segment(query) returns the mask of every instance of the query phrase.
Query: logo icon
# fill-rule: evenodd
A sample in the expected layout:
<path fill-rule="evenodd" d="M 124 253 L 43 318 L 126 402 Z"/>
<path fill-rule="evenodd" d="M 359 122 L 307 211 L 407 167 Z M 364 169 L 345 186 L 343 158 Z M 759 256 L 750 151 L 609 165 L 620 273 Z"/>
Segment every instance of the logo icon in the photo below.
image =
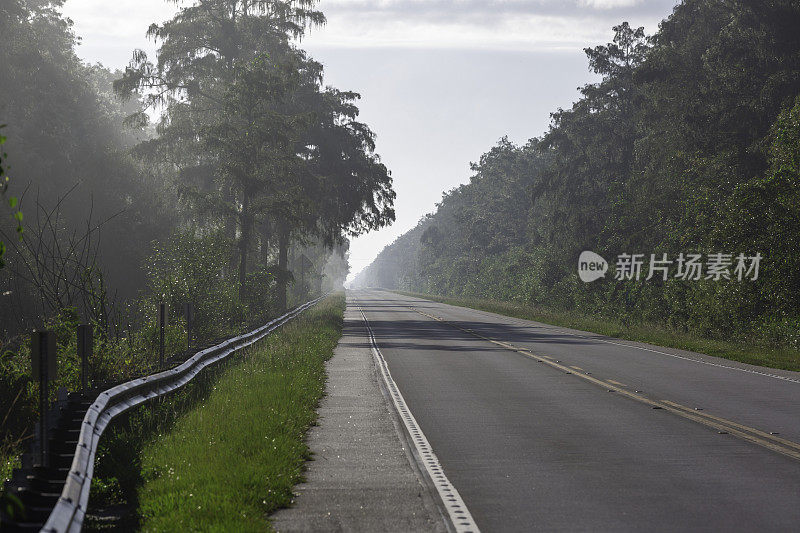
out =
<path fill-rule="evenodd" d="M 578 261 L 578 272 L 580 279 L 584 282 L 591 282 L 605 276 L 608 269 L 608 263 L 603 257 L 591 251 L 583 251 L 580 255 Z"/>

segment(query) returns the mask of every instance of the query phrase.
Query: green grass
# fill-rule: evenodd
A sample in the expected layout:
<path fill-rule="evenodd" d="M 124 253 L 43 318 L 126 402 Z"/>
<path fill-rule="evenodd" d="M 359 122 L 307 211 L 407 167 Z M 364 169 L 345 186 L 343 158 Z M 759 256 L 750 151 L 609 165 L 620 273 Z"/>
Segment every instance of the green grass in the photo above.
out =
<path fill-rule="evenodd" d="M 656 345 L 686 350 L 751 364 L 787 370 L 800 371 L 800 351 L 790 348 L 767 346 L 756 343 L 738 342 L 707 338 L 691 333 L 674 330 L 656 324 L 640 324 L 630 325 L 603 317 L 581 315 L 577 313 L 532 307 L 515 303 L 469 298 L 457 298 L 408 292 L 394 291 L 401 294 L 428 299 L 433 301 L 480 310 L 595 333 L 626 340 L 645 342 Z"/>
<path fill-rule="evenodd" d="M 138 492 L 140 523 L 143 531 L 186 530 L 221 531 L 261 531 L 269 529 L 267 514 L 292 502 L 292 486 L 301 481 L 305 462 L 310 455 L 303 437 L 316 418 L 316 408 L 323 393 L 326 376 L 324 363 L 331 356 L 341 334 L 344 298 L 340 295 L 328 299 L 269 337 L 256 349 L 249 352 L 241 363 L 232 366 L 221 375 L 204 401 L 179 419 L 171 430 L 144 448 L 141 461 L 143 483 Z"/>

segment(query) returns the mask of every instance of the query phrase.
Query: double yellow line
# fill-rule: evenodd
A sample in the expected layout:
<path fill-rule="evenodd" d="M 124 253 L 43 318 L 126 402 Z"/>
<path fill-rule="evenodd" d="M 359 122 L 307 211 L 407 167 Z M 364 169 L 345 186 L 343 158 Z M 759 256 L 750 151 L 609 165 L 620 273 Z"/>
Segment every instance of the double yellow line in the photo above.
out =
<path fill-rule="evenodd" d="M 578 366 L 568 366 L 548 356 L 537 355 L 527 349 L 518 347 L 512 344 L 487 337 L 471 329 L 466 328 L 442 318 L 424 312 L 412 307 L 415 312 L 432 319 L 446 324 L 481 339 L 536 360 L 558 370 L 574 375 L 584 380 L 629 398 L 657 409 L 662 409 L 687 419 L 716 430 L 721 433 L 729 434 L 800 461 L 800 444 L 763 431 L 697 410 L 669 400 L 654 400 L 639 393 L 627 390 L 622 383 L 610 379 L 604 380 L 596 378 Z"/>

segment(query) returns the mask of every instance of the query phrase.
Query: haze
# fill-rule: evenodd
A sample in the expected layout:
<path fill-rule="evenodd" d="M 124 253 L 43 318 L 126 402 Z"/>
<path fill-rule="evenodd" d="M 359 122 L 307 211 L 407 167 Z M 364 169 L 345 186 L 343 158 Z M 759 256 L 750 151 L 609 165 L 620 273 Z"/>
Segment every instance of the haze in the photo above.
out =
<path fill-rule="evenodd" d="M 383 247 L 416 224 L 420 217 L 433 210 L 442 193 L 469 179 L 469 164 L 505 135 L 518 144 L 547 130 L 550 113 L 559 107 L 569 107 L 577 97 L 577 87 L 597 79 L 589 72 L 582 48 L 611 41 L 613 25 L 625 20 L 652 33 L 676 2 L 669 0 L 647 2 L 635 0 L 513 1 L 494 2 L 473 0 L 380 1 L 334 0 L 319 4 L 328 19 L 327 26 L 311 31 L 301 45 L 325 65 L 326 83 L 361 93 L 361 117 L 377 134 L 377 151 L 393 174 L 396 193 L 396 221 L 391 227 L 354 238 L 350 250 L 351 278 L 373 260 Z M 149 24 L 171 18 L 177 6 L 161 0 L 67 0 L 63 11 L 74 21 L 76 33 L 83 39 L 77 53 L 86 61 L 120 69 L 126 65 L 135 47 L 154 52 L 153 43 L 144 37 Z"/>

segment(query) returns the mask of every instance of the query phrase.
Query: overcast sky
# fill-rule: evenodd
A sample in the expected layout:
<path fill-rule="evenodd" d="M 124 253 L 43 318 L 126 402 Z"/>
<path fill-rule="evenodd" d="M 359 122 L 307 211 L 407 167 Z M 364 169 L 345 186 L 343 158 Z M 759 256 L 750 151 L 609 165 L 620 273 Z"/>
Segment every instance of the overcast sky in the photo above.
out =
<path fill-rule="evenodd" d="M 410 228 L 441 199 L 442 193 L 469 179 L 469 161 L 475 161 L 503 135 L 520 144 L 546 131 L 550 113 L 560 107 L 569 107 L 578 95 L 577 87 L 594 80 L 581 49 L 610 41 L 612 26 L 626 20 L 652 34 L 677 1 L 673 0 L 325 0 L 319 6 L 329 20 L 325 27 L 313 29 L 300 45 L 325 65 L 326 84 L 361 93 L 361 117 L 377 134 L 377 151 L 392 172 L 397 193 L 397 220 L 391 227 L 355 239 L 351 246 L 351 276 L 369 264 L 381 249 Z M 74 21 L 76 33 L 83 39 L 77 51 L 84 60 L 122 69 L 136 47 L 152 53 L 155 45 L 144 38 L 148 25 L 170 18 L 176 9 L 175 3 L 162 0 L 67 0 L 63 11 Z"/>

